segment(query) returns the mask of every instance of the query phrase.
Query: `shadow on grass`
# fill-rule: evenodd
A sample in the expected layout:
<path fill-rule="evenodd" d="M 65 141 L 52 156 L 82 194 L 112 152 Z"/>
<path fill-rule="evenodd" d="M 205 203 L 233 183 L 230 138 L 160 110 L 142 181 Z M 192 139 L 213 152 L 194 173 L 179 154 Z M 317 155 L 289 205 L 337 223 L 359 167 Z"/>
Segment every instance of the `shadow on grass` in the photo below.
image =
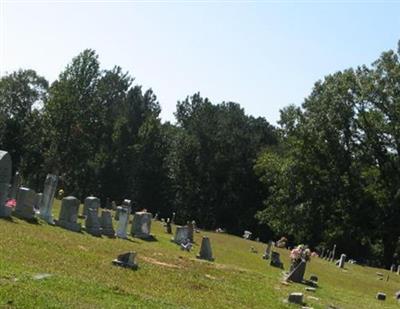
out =
<path fill-rule="evenodd" d="M 26 222 L 30 224 L 36 225 L 40 225 L 40 223 L 38 219 L 39 218 L 30 218 L 32 219 L 25 218 L 17 214 L 14 214 L 15 217 Z"/>

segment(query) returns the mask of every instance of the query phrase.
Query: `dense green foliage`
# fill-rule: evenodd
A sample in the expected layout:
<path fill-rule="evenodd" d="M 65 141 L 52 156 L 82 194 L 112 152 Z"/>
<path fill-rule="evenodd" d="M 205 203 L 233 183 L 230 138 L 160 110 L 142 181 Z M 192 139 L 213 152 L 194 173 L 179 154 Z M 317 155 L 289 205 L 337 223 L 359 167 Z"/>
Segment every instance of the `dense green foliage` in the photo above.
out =
<path fill-rule="evenodd" d="M 15 170 L 20 170 L 26 185 L 40 191 L 45 176 L 49 171 L 61 175 L 60 186 L 68 193 L 81 199 L 90 194 L 119 202 L 125 198 L 132 199 L 136 209 L 144 208 L 168 218 L 175 212 L 179 223 L 194 219 L 201 227 L 210 228 L 222 227 L 237 235 L 247 228 L 264 239 L 274 236 L 287 236 L 291 242 L 304 243 L 320 248 L 337 244 L 339 250 L 360 261 L 389 265 L 396 261 L 399 253 L 400 217 L 400 64 L 398 52 L 386 52 L 370 67 L 364 66 L 335 73 L 317 82 L 301 107 L 289 106 L 282 110 L 278 128 L 274 128 L 265 119 L 247 116 L 239 104 L 228 102 L 214 104 L 197 93 L 176 104 L 176 123 L 162 123 L 160 117 L 161 108 L 153 91 L 133 84 L 133 78 L 117 66 L 110 70 L 102 70 L 94 50 L 85 50 L 74 59 L 51 85 L 34 71 L 19 71 L 0 78 L 0 147 L 11 152 Z"/>
<path fill-rule="evenodd" d="M 311 94 L 305 101 L 301 108 L 290 106 L 281 111 L 279 147 L 267 151 L 259 157 L 255 169 L 263 182 L 269 189 L 269 197 L 266 201 L 266 209 L 258 213 L 258 217 L 272 226 L 275 231 L 292 235 L 297 242 L 305 242 L 315 246 L 319 244 L 332 246 L 335 242 L 341 250 L 360 260 L 368 259 L 378 265 L 382 260 L 388 266 L 396 260 L 396 251 L 400 229 L 398 222 L 400 213 L 400 163 L 399 159 L 400 143 L 400 69 L 399 54 L 389 50 L 385 53 L 373 64 L 372 68 L 362 67 L 355 70 L 351 69 L 328 76 L 322 81 L 316 83 Z"/>
<path fill-rule="evenodd" d="M 274 128 L 264 119 L 247 116 L 238 104 L 230 103 L 213 104 L 197 94 L 177 104 L 177 124 L 162 123 L 159 116 L 161 109 L 153 90 L 142 90 L 141 86 L 133 84 L 133 78 L 119 67 L 115 67 L 111 70 L 101 70 L 97 54 L 92 50 L 85 50 L 75 58 L 49 87 L 44 79 L 32 71 L 22 71 L 3 77 L 0 81 L 1 117 L 5 119 L 0 130 L 0 147 L 9 151 L 13 159 L 13 170 L 20 170 L 25 184 L 36 190 L 40 190 L 46 174 L 50 172 L 61 175 L 60 187 L 68 194 L 82 199 L 91 194 L 99 196 L 104 204 L 107 198 L 120 202 L 125 198 L 131 199 L 136 209 L 144 208 L 168 218 L 176 211 L 178 222 L 195 219 L 199 225 L 209 228 L 222 227 L 238 233 L 246 229 L 256 230 L 261 228 L 253 214 L 263 208 L 263 197 L 260 183 L 254 173 L 253 166 L 259 152 L 265 147 L 276 142 Z"/>

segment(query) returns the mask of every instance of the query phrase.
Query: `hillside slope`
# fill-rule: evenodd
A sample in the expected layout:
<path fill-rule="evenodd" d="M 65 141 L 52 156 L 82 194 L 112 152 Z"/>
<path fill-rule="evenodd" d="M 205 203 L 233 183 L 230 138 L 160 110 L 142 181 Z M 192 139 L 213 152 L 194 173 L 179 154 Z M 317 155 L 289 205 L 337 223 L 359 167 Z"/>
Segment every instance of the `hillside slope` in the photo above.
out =
<path fill-rule="evenodd" d="M 340 270 L 331 263 L 315 258 L 307 265 L 306 278 L 313 274 L 319 276 L 319 287 L 316 292 L 306 292 L 303 284 L 282 285 L 282 270 L 270 266 L 261 256 L 265 248 L 265 244 L 249 241 L 230 235 L 207 232 L 196 234 L 196 244 L 191 253 L 181 251 L 178 246 L 170 242 L 171 235 L 165 233 L 160 222 L 153 222 L 152 231 L 158 241 L 148 242 L 133 238 L 126 240 L 94 237 L 85 233 L 75 233 L 40 222 L 36 225 L 13 217 L 12 221 L 0 219 L 0 308 L 207 308 L 297 308 L 284 302 L 290 292 L 304 292 L 307 305 L 314 308 L 325 308 L 331 304 L 339 308 L 398 308 L 394 294 L 400 287 L 400 277 L 389 271 L 346 264 L 346 269 Z M 125 251 L 138 251 L 139 271 L 133 271 L 112 266 L 110 261 Z M 202 235 L 208 235 L 211 240 L 215 262 L 206 262 L 195 259 Z M 280 253 L 286 269 L 289 265 L 288 250 L 277 249 Z M 386 292 L 387 300 L 383 302 L 376 300 L 375 296 L 378 291 Z M 44 273 L 52 275 L 47 278 L 36 281 L 32 276 Z M 384 280 L 377 280 L 376 271 L 384 273 Z M 54 211 L 55 217 L 58 217 L 59 204 L 57 200 Z M 258 250 L 258 254 L 249 252 L 252 245 Z M 385 279 L 389 273 L 389 282 Z"/>

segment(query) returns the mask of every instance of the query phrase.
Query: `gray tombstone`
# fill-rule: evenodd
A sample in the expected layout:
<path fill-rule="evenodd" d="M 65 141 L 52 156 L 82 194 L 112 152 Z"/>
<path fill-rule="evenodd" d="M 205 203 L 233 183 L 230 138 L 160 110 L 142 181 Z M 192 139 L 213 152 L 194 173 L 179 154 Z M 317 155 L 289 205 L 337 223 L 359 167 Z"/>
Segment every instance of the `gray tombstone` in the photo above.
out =
<path fill-rule="evenodd" d="M 55 224 L 61 227 L 72 231 L 79 232 L 81 231 L 81 224 L 77 222 L 78 215 L 80 203 L 80 201 L 76 198 L 72 196 L 69 196 L 62 199 L 61 209 L 60 212 L 59 219 Z"/>
<path fill-rule="evenodd" d="M 109 237 L 115 237 L 115 232 L 113 227 L 112 216 L 110 211 L 104 211 L 104 209 L 101 213 L 100 222 L 102 234 Z"/>
<path fill-rule="evenodd" d="M 320 255 L 318 256 L 321 258 L 325 257 L 324 256 L 325 250 L 325 248 L 323 248 Z"/>
<path fill-rule="evenodd" d="M 20 187 L 18 191 L 17 197 L 17 201 L 15 209 L 15 214 L 19 217 L 28 220 L 33 220 L 35 217 L 35 212 L 34 208 L 36 204 L 37 200 L 37 196 L 35 192 L 35 191 L 25 187 Z"/>
<path fill-rule="evenodd" d="M 338 265 L 339 268 L 344 268 L 346 257 L 346 255 L 345 254 L 341 254 L 340 259 Z"/>
<path fill-rule="evenodd" d="M 39 206 L 40 210 L 40 212 L 39 216 L 48 223 L 50 224 L 54 224 L 52 213 L 52 209 L 54 198 L 56 192 L 58 181 L 58 176 L 52 174 L 48 174 L 45 181 L 43 194 L 41 202 Z"/>
<path fill-rule="evenodd" d="M 43 193 L 37 193 L 37 201 L 35 205 L 35 209 L 38 210 L 40 209 L 40 205 L 41 205 L 43 197 Z"/>
<path fill-rule="evenodd" d="M 96 212 L 98 216 L 98 210 L 100 206 L 100 202 L 99 198 L 92 196 L 88 197 L 84 200 L 84 205 L 82 215 L 83 217 L 87 217 L 89 209 L 92 209 L 96 211 Z"/>
<path fill-rule="evenodd" d="M 132 226 L 131 228 L 131 232 L 132 236 L 142 239 L 150 239 L 154 237 L 150 234 L 151 230 L 151 226 L 152 214 L 148 212 L 136 212 L 133 218 Z"/>
<path fill-rule="evenodd" d="M 265 253 L 263 256 L 263 259 L 269 259 L 271 254 L 272 246 L 272 241 L 269 241 L 266 248 Z"/>
<path fill-rule="evenodd" d="M 10 192 L 9 198 L 14 199 L 16 199 L 18 190 L 21 185 L 21 177 L 18 171 L 17 171 L 14 176 L 13 178 L 12 185 Z"/>
<path fill-rule="evenodd" d="M 168 218 L 165 224 L 165 227 L 166 233 L 171 234 L 172 234 L 172 228 L 171 223 L 169 218 Z"/>
<path fill-rule="evenodd" d="M 288 298 L 288 302 L 291 303 L 297 304 L 299 305 L 303 305 L 303 294 L 301 293 L 293 293 L 289 294 Z"/>
<path fill-rule="evenodd" d="M 177 226 L 174 238 L 170 241 L 172 241 L 179 245 L 187 241 L 189 237 L 188 227 L 186 226 Z"/>
<path fill-rule="evenodd" d="M 400 275 L 400 265 L 398 265 L 397 270 L 397 275 Z"/>
<path fill-rule="evenodd" d="M 330 252 L 328 248 L 326 251 L 326 255 L 324 257 L 325 260 L 327 260 L 330 254 Z"/>
<path fill-rule="evenodd" d="M 195 256 L 199 259 L 202 259 L 210 261 L 214 261 L 214 259 L 212 255 L 212 251 L 211 247 L 210 240 L 207 236 L 203 236 L 200 250 L 199 255 Z"/>
<path fill-rule="evenodd" d="M 89 208 L 86 213 L 85 228 L 88 233 L 94 236 L 101 236 L 101 229 L 99 220 L 98 216 L 98 212 L 97 209 L 95 209 Z"/>
<path fill-rule="evenodd" d="M 119 218 L 117 230 L 116 235 L 117 237 L 125 239 L 127 238 L 127 230 L 129 221 L 130 209 L 131 208 L 125 207 L 120 206 L 116 208 L 118 208 Z"/>
<path fill-rule="evenodd" d="M 330 261 L 335 261 L 335 253 L 336 249 L 336 245 L 335 243 L 331 252 Z"/>
<path fill-rule="evenodd" d="M 5 205 L 8 197 L 10 178 L 11 180 L 12 167 L 12 163 L 11 158 L 8 152 L 0 150 L 0 217 L 11 217 L 11 209 Z"/>
<path fill-rule="evenodd" d="M 286 279 L 288 282 L 289 280 L 294 282 L 299 283 L 303 282 L 303 280 L 306 268 L 306 262 L 303 260 L 302 259 L 295 268 L 291 271 Z"/>
<path fill-rule="evenodd" d="M 390 270 L 391 272 L 395 272 L 396 265 L 394 264 L 392 264 Z"/>
<path fill-rule="evenodd" d="M 188 231 L 188 237 L 189 241 L 193 243 L 194 237 L 194 225 L 192 220 L 192 222 L 188 221 L 187 223 Z"/>
<path fill-rule="evenodd" d="M 136 262 L 136 256 L 137 256 L 136 252 L 128 252 L 120 255 L 118 255 L 117 259 L 113 260 L 112 262 L 114 265 L 129 268 L 135 270 L 139 269 L 138 268 L 138 264 Z"/>
<path fill-rule="evenodd" d="M 280 259 L 280 254 L 278 252 L 274 251 L 272 251 L 271 254 L 271 258 L 270 265 L 274 267 L 277 267 L 283 269 L 283 264 Z"/>

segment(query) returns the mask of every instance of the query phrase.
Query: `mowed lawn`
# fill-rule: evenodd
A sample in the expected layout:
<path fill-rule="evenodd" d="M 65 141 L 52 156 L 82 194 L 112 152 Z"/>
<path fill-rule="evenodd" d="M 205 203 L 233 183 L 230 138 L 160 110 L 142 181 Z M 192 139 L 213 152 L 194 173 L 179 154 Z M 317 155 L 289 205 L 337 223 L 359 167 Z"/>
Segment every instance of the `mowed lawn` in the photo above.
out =
<path fill-rule="evenodd" d="M 345 270 L 338 269 L 331 263 L 315 258 L 307 265 L 306 278 L 313 274 L 319 276 L 319 287 L 316 292 L 306 292 L 303 284 L 282 285 L 282 270 L 269 266 L 261 257 L 267 245 L 224 234 L 202 232 L 195 235 L 196 243 L 192 252 L 183 252 L 170 240 L 172 235 L 165 233 L 160 222 L 153 222 L 152 231 L 158 241 L 148 242 L 133 238 L 126 240 L 94 237 L 84 232 L 76 233 L 43 223 L 33 224 L 14 217 L 11 221 L 0 219 L 0 308 L 295 308 L 300 306 L 286 304 L 285 300 L 290 292 L 304 292 L 306 306 L 325 309 L 329 304 L 341 308 L 399 308 L 394 296 L 395 292 L 400 289 L 400 277 L 396 274 L 383 270 L 346 264 Z M 110 263 L 118 254 L 135 250 L 138 254 L 139 270 L 135 271 L 114 266 Z M 211 241 L 215 262 L 196 260 L 202 235 L 208 235 Z M 289 250 L 275 249 L 280 252 L 286 271 L 289 266 Z M 380 291 L 387 294 L 387 300 L 383 302 L 375 299 L 375 294 Z M 47 278 L 39 280 L 33 279 L 36 274 L 51 274 Z M 54 214 L 58 218 L 59 201 L 55 201 Z M 377 272 L 384 273 L 384 280 L 378 280 Z M 257 254 L 250 252 L 251 245 L 258 250 Z"/>

